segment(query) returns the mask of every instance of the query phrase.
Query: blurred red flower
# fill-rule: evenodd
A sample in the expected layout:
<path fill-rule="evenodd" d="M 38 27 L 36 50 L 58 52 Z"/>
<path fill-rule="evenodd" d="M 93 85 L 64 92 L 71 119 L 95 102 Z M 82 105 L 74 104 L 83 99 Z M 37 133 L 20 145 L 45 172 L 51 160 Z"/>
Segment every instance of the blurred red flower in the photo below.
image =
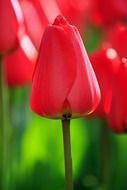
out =
<path fill-rule="evenodd" d="M 121 66 L 118 73 L 116 74 L 113 86 L 113 92 L 111 104 L 110 111 L 107 116 L 108 121 L 110 126 L 112 127 L 113 131 L 118 132 L 123 132 L 127 131 L 127 59 L 124 58 L 121 63 Z"/>
<path fill-rule="evenodd" d="M 127 8 L 126 10 L 127 5 L 127 1 L 125 0 L 96 0 L 92 0 L 91 16 L 92 20 L 95 25 L 104 26 L 108 26 L 113 24 L 119 21 L 120 20 L 127 20 Z"/>
<path fill-rule="evenodd" d="M 25 85 L 31 82 L 32 80 L 32 76 L 35 63 L 37 54 L 36 50 L 32 44 L 28 36 L 24 36 L 20 42 L 20 46 L 11 54 L 7 55 L 5 58 L 5 76 L 7 84 L 11 87 L 14 86 L 20 86 Z"/>
<path fill-rule="evenodd" d="M 18 44 L 18 39 L 17 35 L 18 31 L 18 23 L 14 9 L 12 2 L 13 1 L 7 0 L 0 0 L 0 53 L 4 53 L 15 48 Z"/>
<path fill-rule="evenodd" d="M 127 57 L 127 25 L 122 23 L 119 23 L 115 25 L 110 29 L 108 36 L 108 42 L 109 40 L 113 48 L 115 48 L 118 54 L 121 58 L 126 57 Z"/>
<path fill-rule="evenodd" d="M 119 133 L 123 132 L 127 130 L 127 103 L 126 99 L 127 95 L 127 59 L 125 55 L 127 55 L 126 52 L 126 44 L 123 43 L 126 42 L 126 30 L 124 27 L 116 28 L 119 29 L 115 31 L 115 26 L 109 36 L 110 42 L 113 42 L 111 43 L 103 43 L 103 47 L 101 48 L 97 51 L 92 53 L 90 57 L 91 62 L 97 77 L 100 86 L 101 92 L 101 100 L 99 105 L 97 109 L 93 114 L 93 116 L 102 116 L 106 118 L 110 126 L 114 132 L 118 132 Z"/>
<path fill-rule="evenodd" d="M 100 103 L 98 107 L 93 114 L 97 116 L 104 116 L 109 112 L 111 104 L 113 90 L 112 89 L 114 78 L 119 69 L 120 65 L 120 61 L 116 51 L 112 48 L 110 44 L 106 43 L 103 43 L 102 48 L 101 47 L 98 51 L 94 52 L 90 55 L 90 59 L 94 70 L 99 83 L 99 84 L 101 91 L 101 99 Z"/>
<path fill-rule="evenodd" d="M 117 23 L 119 24 L 114 25 L 110 30 L 107 38 L 109 42 L 110 40 L 111 45 L 117 52 L 119 56 L 120 61 L 120 65 L 119 72 L 116 74 L 115 79 L 113 85 L 112 91 L 113 91 L 112 95 L 112 99 L 110 109 L 107 116 L 108 121 L 113 130 L 117 132 L 123 132 L 127 130 L 126 127 L 127 129 L 127 103 L 126 99 L 127 95 L 127 27 L 126 25 L 122 23 Z"/>

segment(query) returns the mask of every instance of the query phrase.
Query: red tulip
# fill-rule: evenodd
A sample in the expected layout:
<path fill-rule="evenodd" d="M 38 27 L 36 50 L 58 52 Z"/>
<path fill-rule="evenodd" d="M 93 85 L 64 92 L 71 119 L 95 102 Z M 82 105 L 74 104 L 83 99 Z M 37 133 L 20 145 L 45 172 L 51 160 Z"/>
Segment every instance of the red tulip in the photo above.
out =
<path fill-rule="evenodd" d="M 117 18 L 116 12 L 114 10 L 114 5 L 113 1 L 115 0 L 106 0 L 108 1 L 100 0 L 91 0 L 93 1 L 92 14 L 91 13 L 92 17 L 92 22 L 93 20 L 94 24 L 104 26 L 106 26 L 112 23 L 113 22 L 115 22 Z"/>
<path fill-rule="evenodd" d="M 124 20 L 126 19 L 127 21 L 127 8 L 126 10 L 127 5 L 127 1 L 125 0 L 105 0 L 107 1 L 103 0 L 92 0 L 92 13 L 91 11 L 92 18 L 92 22 L 93 20 L 94 24 L 104 26 L 108 26 L 113 24 L 120 20 Z"/>
<path fill-rule="evenodd" d="M 37 49 L 39 49 L 41 41 L 42 36 L 45 29 L 48 25 L 50 23 L 54 20 L 57 15 L 61 13 L 61 12 L 58 7 L 56 2 L 51 0 L 52 1 L 48 0 L 49 1 L 45 0 L 41 1 L 42 0 L 34 0 L 28 1 L 20 0 L 20 5 L 21 5 L 25 20 L 26 28 L 27 32 L 34 44 Z"/>
<path fill-rule="evenodd" d="M 88 114 L 94 110 L 97 106 L 99 102 L 100 98 L 100 90 L 93 70 L 88 57 L 82 41 L 80 36 L 76 28 L 68 23 L 64 17 L 58 16 L 53 24 L 48 26 L 45 31 L 42 39 L 40 51 L 37 63 L 34 72 L 32 89 L 31 98 L 30 104 L 33 111 L 42 116 L 54 118 L 70 117 L 79 117 Z"/>
<path fill-rule="evenodd" d="M 12 87 L 13 86 L 20 86 L 25 85 L 31 82 L 32 80 L 32 76 L 35 63 L 36 57 L 36 51 L 31 43 L 31 42 L 27 36 L 24 36 L 21 41 L 21 45 L 16 51 L 9 55 L 5 57 L 5 71 L 6 81 L 8 85 Z"/>
<path fill-rule="evenodd" d="M 127 95 L 127 84 L 126 86 L 127 80 L 127 56 L 127 26 L 124 24 L 120 23 L 116 25 L 110 30 L 108 37 L 108 41 L 109 40 L 112 46 L 117 52 L 119 56 L 120 64 L 119 70 L 117 74 L 115 76 L 112 87 L 112 98 L 110 108 L 108 113 L 107 111 L 107 119 L 109 123 L 109 124 L 113 130 L 113 131 L 118 132 L 123 132 L 127 130 L 127 103 L 126 99 Z"/>
<path fill-rule="evenodd" d="M 112 48 L 111 48 L 110 44 L 107 44 L 107 45 L 104 43 L 102 48 L 96 52 L 92 53 L 90 57 L 91 62 L 97 77 L 99 84 L 101 92 L 101 99 L 100 103 L 98 107 L 94 113 L 94 115 L 101 116 L 105 116 L 110 109 L 110 107 L 112 96 L 112 87 L 114 79 L 115 76 L 119 69 L 120 65 L 120 61 L 116 51 Z"/>
<path fill-rule="evenodd" d="M 17 36 L 18 28 L 18 24 L 17 20 L 12 3 L 10 0 L 0 0 L 0 52 L 3 53 L 9 50 L 11 50 L 17 46 L 18 42 Z"/>
<path fill-rule="evenodd" d="M 114 9 L 121 18 L 126 19 L 127 19 L 127 8 L 126 10 L 127 5 L 127 1 L 125 0 L 113 0 Z"/>
<path fill-rule="evenodd" d="M 91 54 L 91 61 L 99 83 L 101 92 L 101 100 L 99 105 L 97 109 L 93 114 L 95 116 L 105 116 L 110 126 L 114 132 L 123 132 L 127 130 L 127 103 L 126 99 L 127 95 L 127 59 L 125 58 L 120 58 L 116 50 L 112 48 L 111 44 L 107 45 L 109 46 L 104 47 L 98 51 Z"/>
<path fill-rule="evenodd" d="M 118 73 L 117 74 L 114 81 L 113 90 L 112 102 L 111 103 L 110 111 L 107 116 L 107 117 L 109 124 L 113 130 L 113 131 L 121 133 L 119 132 L 122 132 L 127 131 L 127 59 L 125 58 L 123 58 L 122 61 L 122 63 Z"/>
<path fill-rule="evenodd" d="M 114 47 L 118 53 L 118 54 L 122 59 L 122 57 L 126 57 L 127 55 L 127 25 L 120 23 L 116 25 L 111 29 L 111 31 L 109 33 L 108 39 L 112 45 L 113 49 Z"/>

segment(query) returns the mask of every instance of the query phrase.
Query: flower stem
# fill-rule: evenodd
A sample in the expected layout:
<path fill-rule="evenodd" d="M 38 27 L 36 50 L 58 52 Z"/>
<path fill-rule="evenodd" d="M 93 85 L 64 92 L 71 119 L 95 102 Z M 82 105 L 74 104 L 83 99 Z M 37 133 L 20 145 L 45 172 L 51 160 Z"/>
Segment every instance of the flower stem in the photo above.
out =
<path fill-rule="evenodd" d="M 73 190 L 73 179 L 72 164 L 71 149 L 70 134 L 70 120 L 68 119 L 64 119 L 66 120 L 62 120 L 62 124 L 63 136 L 64 149 L 65 165 L 65 169 L 66 185 L 66 189 L 69 190 Z"/>
<path fill-rule="evenodd" d="M 101 157 L 102 161 L 101 159 L 102 168 L 101 166 L 102 173 L 103 183 L 103 188 L 101 189 L 105 190 L 109 188 L 106 187 L 108 187 L 109 183 L 109 177 L 110 171 L 109 173 L 110 165 L 109 167 L 110 163 L 109 154 L 110 156 L 109 149 L 109 134 L 108 127 L 106 121 L 102 119 L 101 124 L 102 125 L 101 128 L 101 154 L 102 152 Z"/>

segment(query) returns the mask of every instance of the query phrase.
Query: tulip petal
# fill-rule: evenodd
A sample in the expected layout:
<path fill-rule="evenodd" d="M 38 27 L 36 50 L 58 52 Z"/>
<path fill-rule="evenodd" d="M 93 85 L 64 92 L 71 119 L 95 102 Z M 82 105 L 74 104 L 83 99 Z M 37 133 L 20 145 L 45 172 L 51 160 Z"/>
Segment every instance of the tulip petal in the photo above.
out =
<path fill-rule="evenodd" d="M 71 107 L 71 108 L 75 114 L 75 116 L 83 115 L 88 114 L 88 113 L 93 111 L 97 106 L 99 102 L 100 98 L 100 91 L 95 75 L 91 65 L 85 49 L 83 43 L 79 34 L 76 28 L 75 29 L 75 35 L 73 35 L 71 41 L 73 42 L 73 46 L 75 47 L 77 52 L 76 56 L 75 61 L 77 68 L 77 73 L 75 81 L 72 88 L 69 93 L 68 97 L 68 101 Z M 73 39 L 77 38 L 77 41 Z"/>

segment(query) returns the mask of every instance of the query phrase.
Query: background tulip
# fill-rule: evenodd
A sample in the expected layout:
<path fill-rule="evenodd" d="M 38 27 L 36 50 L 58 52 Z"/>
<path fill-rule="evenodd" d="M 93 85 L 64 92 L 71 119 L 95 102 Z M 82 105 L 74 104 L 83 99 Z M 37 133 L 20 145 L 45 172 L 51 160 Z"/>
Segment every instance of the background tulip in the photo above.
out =
<path fill-rule="evenodd" d="M 95 72 L 98 80 L 101 91 L 101 100 L 98 107 L 95 111 L 94 114 L 98 116 L 105 116 L 106 113 L 109 112 L 112 96 L 113 91 L 112 87 L 115 75 L 118 71 L 120 66 L 120 62 L 119 57 L 116 51 L 116 50 L 111 47 L 111 44 L 105 43 L 103 43 L 102 47 L 95 52 L 91 54 L 90 59 Z"/>
<path fill-rule="evenodd" d="M 113 48 L 115 48 L 118 53 L 118 54 L 120 57 L 121 58 L 126 57 L 127 55 L 127 25 L 124 23 L 118 23 L 115 25 L 109 30 L 108 35 L 107 37 L 111 44 Z"/>
<path fill-rule="evenodd" d="M 118 73 L 117 74 L 114 81 L 113 88 L 113 93 L 110 110 L 107 116 L 109 124 L 112 127 L 113 131 L 120 133 L 125 132 L 126 132 L 127 128 L 127 103 L 126 99 L 127 95 L 127 84 L 126 86 L 127 80 L 127 59 L 124 58 L 121 62 L 121 66 Z"/>
<path fill-rule="evenodd" d="M 18 42 L 17 34 L 18 32 L 18 22 L 15 14 L 14 9 L 10 0 L 1 0 L 0 3 L 0 29 L 1 27 L 0 32 L 0 52 L 3 53 L 9 50 L 11 50 L 15 48 L 17 46 Z"/>
<path fill-rule="evenodd" d="M 115 25 L 108 31 L 107 39 L 110 41 L 111 46 L 114 48 L 117 53 L 119 60 L 119 66 L 118 73 L 115 74 L 115 77 L 113 82 L 112 91 L 112 98 L 110 108 L 108 112 L 106 113 L 108 114 L 107 117 L 109 124 L 115 132 L 124 132 L 126 129 L 126 107 L 127 109 L 126 102 L 126 79 L 126 66 L 127 44 L 126 46 L 127 38 L 127 29 L 126 24 L 122 23 L 119 23 Z M 125 84 L 125 86 L 122 85 Z"/>
<path fill-rule="evenodd" d="M 34 111 L 40 115 L 47 117 L 56 118 L 61 118 L 65 114 L 75 117 L 83 116 L 89 113 L 94 110 L 97 106 L 99 102 L 100 98 L 100 93 L 98 84 L 93 70 L 91 65 L 79 34 L 76 28 L 68 23 L 62 16 L 58 16 L 53 24 L 48 27 L 47 28 L 43 36 L 39 55 L 38 59 L 34 73 L 32 89 L 31 98 L 31 107 Z"/>
<path fill-rule="evenodd" d="M 13 86 L 20 86 L 25 85 L 31 82 L 32 80 L 32 76 L 35 63 L 37 53 L 28 36 L 24 36 L 22 40 L 21 46 L 14 52 L 11 54 L 7 56 L 6 55 L 5 62 L 5 69 L 6 81 L 8 85 L 12 87 Z"/>
<path fill-rule="evenodd" d="M 115 23 L 116 23 L 121 20 L 126 20 L 127 18 L 127 11 L 125 7 L 127 6 L 127 1 L 125 0 L 106 0 L 108 1 L 100 0 L 92 0 L 91 3 L 92 4 L 91 9 L 92 10 L 91 15 L 92 20 L 94 23 L 96 25 L 105 27 L 113 25 Z"/>

